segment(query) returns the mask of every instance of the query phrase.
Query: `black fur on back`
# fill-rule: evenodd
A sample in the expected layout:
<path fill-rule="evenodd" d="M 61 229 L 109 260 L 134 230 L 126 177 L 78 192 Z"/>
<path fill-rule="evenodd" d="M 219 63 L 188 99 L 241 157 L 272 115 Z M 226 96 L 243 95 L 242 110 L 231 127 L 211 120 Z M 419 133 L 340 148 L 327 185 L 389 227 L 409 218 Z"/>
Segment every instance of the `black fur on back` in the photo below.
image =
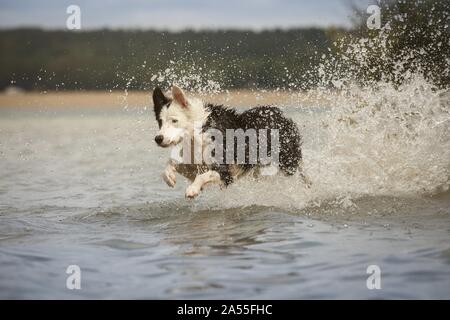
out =
<path fill-rule="evenodd" d="M 297 125 L 290 119 L 284 116 L 282 112 L 279 108 L 271 106 L 263 106 L 252 108 L 239 114 L 236 110 L 219 105 L 206 104 L 205 108 L 210 113 L 202 128 L 204 132 L 210 129 L 217 129 L 222 133 L 223 137 L 224 159 L 226 150 L 226 129 L 242 129 L 245 131 L 249 129 L 254 129 L 257 133 L 259 129 L 267 129 L 268 145 L 268 152 L 270 157 L 270 129 L 279 129 L 279 142 L 280 146 L 279 155 L 279 167 L 281 171 L 288 175 L 293 175 L 297 170 L 300 164 L 302 157 L 301 149 L 302 141 Z M 214 164 L 211 169 L 218 171 L 226 186 L 233 182 L 229 164 Z M 250 170 L 256 166 L 247 162 L 250 148 L 248 138 L 246 141 L 246 163 L 241 165 L 244 170 Z M 237 142 L 234 140 L 235 150 L 237 150 Z M 237 161 L 237 153 L 235 152 L 234 160 Z"/>

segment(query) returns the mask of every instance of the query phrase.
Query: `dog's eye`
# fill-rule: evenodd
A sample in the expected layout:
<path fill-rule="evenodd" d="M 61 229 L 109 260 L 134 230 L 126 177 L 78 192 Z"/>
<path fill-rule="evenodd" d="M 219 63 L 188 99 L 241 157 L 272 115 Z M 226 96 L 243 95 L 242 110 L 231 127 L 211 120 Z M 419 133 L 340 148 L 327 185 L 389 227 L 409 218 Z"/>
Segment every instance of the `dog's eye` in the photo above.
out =
<path fill-rule="evenodd" d="M 177 119 L 173 119 L 170 121 L 174 124 L 178 122 L 178 120 Z"/>

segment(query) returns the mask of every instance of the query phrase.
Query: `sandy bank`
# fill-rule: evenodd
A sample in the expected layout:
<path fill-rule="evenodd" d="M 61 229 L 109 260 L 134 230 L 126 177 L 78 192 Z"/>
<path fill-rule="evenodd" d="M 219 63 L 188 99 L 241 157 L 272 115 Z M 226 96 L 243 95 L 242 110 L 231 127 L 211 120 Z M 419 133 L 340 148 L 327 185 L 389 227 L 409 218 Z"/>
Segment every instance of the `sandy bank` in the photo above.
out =
<path fill-rule="evenodd" d="M 92 92 L 94 91 L 82 92 L 77 92 L 47 92 L 43 93 L 35 92 L 30 92 L 14 94 L 10 94 L 0 93 L 0 107 L 5 108 L 25 107 L 48 108 L 80 107 L 89 108 L 109 107 L 112 108 L 137 107 L 151 106 L 151 92 L 135 91 L 128 92 L 120 91 L 104 92 L 100 91 Z M 320 98 L 301 93 L 279 92 L 267 92 L 243 90 L 237 90 L 224 93 L 205 95 L 192 95 L 203 98 L 203 100 L 231 106 L 251 106 L 268 104 L 287 105 L 317 105 L 323 103 Z"/>

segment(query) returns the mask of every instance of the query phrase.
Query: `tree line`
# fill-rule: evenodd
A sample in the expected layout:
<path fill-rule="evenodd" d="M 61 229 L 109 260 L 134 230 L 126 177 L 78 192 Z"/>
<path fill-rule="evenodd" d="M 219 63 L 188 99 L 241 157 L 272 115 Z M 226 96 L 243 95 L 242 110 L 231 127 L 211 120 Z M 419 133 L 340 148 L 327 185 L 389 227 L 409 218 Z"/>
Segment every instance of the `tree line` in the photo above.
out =
<path fill-rule="evenodd" d="M 36 29 L 0 30 L 0 89 L 12 84 L 27 89 L 39 90 L 58 89 L 83 90 L 148 89 L 171 76 L 183 77 L 190 73 L 195 81 L 213 81 L 221 84 L 222 88 L 245 88 L 249 87 L 274 88 L 286 85 L 290 78 L 303 74 L 311 64 L 317 63 L 320 57 L 331 45 L 330 31 L 317 29 L 276 30 L 259 32 L 245 31 L 195 31 L 167 32 L 131 30 L 125 31 L 102 30 L 81 32 L 61 31 L 47 31 Z"/>
<path fill-rule="evenodd" d="M 235 30 L 208 30 L 198 31 L 188 30 L 179 32 L 130 30 L 54 31 L 32 29 L 0 30 L 0 89 L 13 85 L 29 90 L 118 90 L 128 89 L 147 90 L 157 85 L 167 85 L 175 81 L 181 81 L 198 89 L 207 86 L 219 85 L 221 89 L 257 88 L 262 89 L 305 89 L 324 84 L 317 70 L 326 62 L 335 64 L 328 71 L 370 86 L 379 81 L 388 81 L 399 85 L 410 79 L 409 75 L 419 72 L 438 87 L 450 87 L 450 2 L 438 0 L 387 0 L 380 3 L 382 28 L 375 30 L 367 28 L 365 8 L 355 8 L 356 14 L 352 30 L 307 28 L 300 29 L 255 31 Z"/>

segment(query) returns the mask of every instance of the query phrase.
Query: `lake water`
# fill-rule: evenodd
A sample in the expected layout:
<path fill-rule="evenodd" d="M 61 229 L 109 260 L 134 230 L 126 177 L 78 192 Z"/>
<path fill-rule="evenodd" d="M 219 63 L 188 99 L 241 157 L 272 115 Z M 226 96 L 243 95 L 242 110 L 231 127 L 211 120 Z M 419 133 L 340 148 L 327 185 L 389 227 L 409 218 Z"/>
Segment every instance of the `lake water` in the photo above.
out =
<path fill-rule="evenodd" d="M 154 298 L 205 299 L 392 298 L 450 298 L 450 260 L 449 125 L 437 119 L 414 133 L 398 130 L 387 117 L 355 120 L 360 126 L 340 126 L 343 114 L 330 116 L 335 111 L 323 109 L 287 108 L 288 114 L 295 119 L 304 135 L 304 167 L 313 184 L 309 190 L 297 178 L 271 177 L 262 181 L 242 180 L 226 190 L 210 187 L 195 201 L 184 200 L 185 181 L 180 176 L 175 190 L 167 187 L 160 177 L 168 157 L 169 151 L 157 148 L 153 141 L 156 130 L 152 110 L 142 108 L 122 110 L 93 109 L 0 109 L 0 299 Z M 69 290 L 66 286 L 68 265 L 78 265 L 81 270 L 81 290 Z M 381 289 L 369 290 L 366 283 L 370 264 L 381 269 Z"/>

